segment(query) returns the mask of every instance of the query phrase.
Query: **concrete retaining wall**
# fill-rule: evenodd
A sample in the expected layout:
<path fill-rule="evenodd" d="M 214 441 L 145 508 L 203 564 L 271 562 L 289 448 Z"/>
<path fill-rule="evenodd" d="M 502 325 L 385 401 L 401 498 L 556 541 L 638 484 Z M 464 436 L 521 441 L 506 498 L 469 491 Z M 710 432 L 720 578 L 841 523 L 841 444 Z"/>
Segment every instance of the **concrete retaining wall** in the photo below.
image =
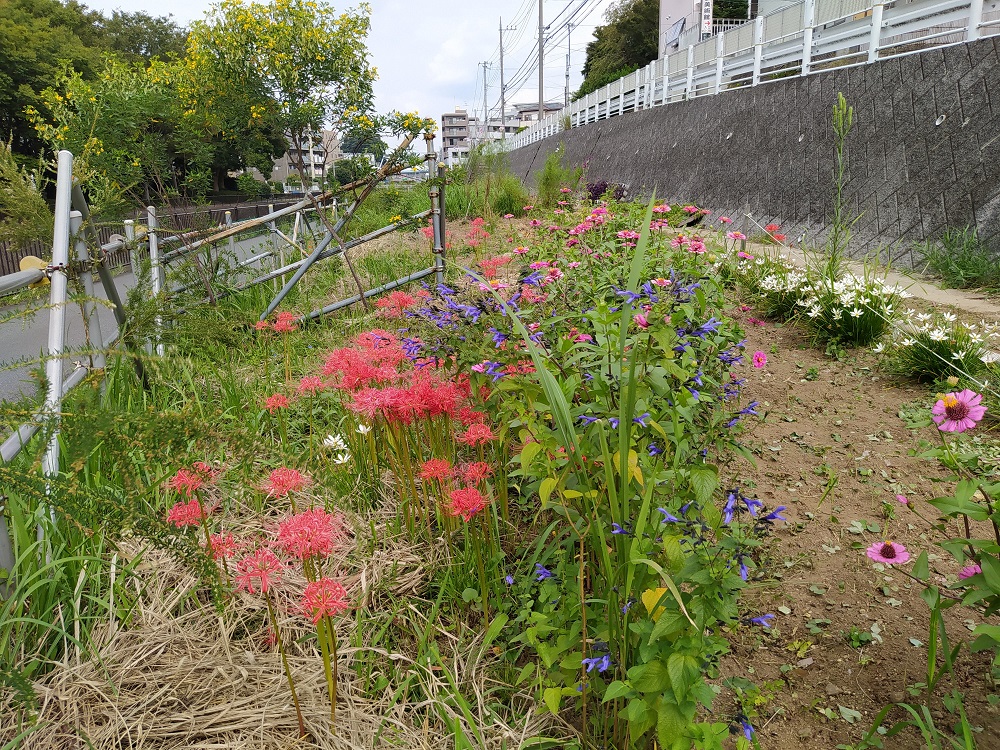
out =
<path fill-rule="evenodd" d="M 859 216 L 850 253 L 857 258 L 880 250 L 901 265 L 920 266 L 912 245 L 939 235 L 944 228 L 974 226 L 993 248 L 1000 252 L 1000 36 L 851 68 L 843 68 L 623 115 L 557 135 L 509 154 L 513 171 L 530 183 L 551 150 L 564 143 L 567 165 L 587 165 L 585 180 L 626 183 L 630 193 L 691 202 L 738 219 L 748 213 L 760 224 L 777 221 L 791 240 L 806 232 L 806 243 L 822 241 L 830 220 L 833 192 L 834 144 L 830 113 L 840 91 L 854 109 L 854 126 L 847 143 L 848 179 L 845 188 L 848 216 Z M 742 227 L 752 231 L 755 225 L 743 218 Z"/>

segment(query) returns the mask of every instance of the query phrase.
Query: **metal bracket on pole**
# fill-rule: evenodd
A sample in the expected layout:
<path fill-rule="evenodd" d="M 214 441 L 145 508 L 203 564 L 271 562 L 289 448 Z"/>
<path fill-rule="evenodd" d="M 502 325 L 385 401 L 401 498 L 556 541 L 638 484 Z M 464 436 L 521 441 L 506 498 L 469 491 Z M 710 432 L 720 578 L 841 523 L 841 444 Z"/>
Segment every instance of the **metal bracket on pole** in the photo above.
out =
<path fill-rule="evenodd" d="M 973 41 L 981 37 L 981 28 L 983 24 L 984 0 L 970 0 L 969 18 L 966 37 L 966 41 Z"/>
<path fill-rule="evenodd" d="M 867 59 L 869 63 L 878 61 L 881 36 L 881 28 L 883 23 L 884 3 L 877 1 L 872 8 L 870 37 L 869 41 Z"/>

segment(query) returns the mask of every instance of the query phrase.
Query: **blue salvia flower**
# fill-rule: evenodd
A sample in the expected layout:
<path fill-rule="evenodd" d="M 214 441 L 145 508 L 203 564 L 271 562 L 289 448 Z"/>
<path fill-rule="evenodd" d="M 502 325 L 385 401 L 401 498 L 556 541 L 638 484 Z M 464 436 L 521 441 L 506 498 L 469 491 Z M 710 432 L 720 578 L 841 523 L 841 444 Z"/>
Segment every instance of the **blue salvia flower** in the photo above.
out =
<path fill-rule="evenodd" d="M 437 290 L 441 295 L 446 297 L 454 295 L 458 292 L 443 284 L 437 284 Z"/>
<path fill-rule="evenodd" d="M 710 320 L 703 324 L 692 334 L 703 340 L 707 334 L 717 332 L 718 326 L 722 323 L 713 317 Z"/>
<path fill-rule="evenodd" d="M 611 417 L 613 418 L 609 418 L 609 423 L 612 428 L 618 428 L 619 424 L 620 424 L 620 420 L 617 418 Z"/>
<path fill-rule="evenodd" d="M 759 625 L 766 628 L 770 628 L 775 617 L 775 614 L 765 614 L 750 619 L 750 623 Z"/>
<path fill-rule="evenodd" d="M 638 417 L 633 418 L 632 422 L 646 428 L 647 424 L 646 420 L 648 420 L 650 416 L 650 412 L 646 412 Z"/>
<path fill-rule="evenodd" d="M 744 735 L 747 741 L 752 741 L 755 732 L 751 724 L 745 719 L 740 718 L 740 723 L 743 729 Z"/>
<path fill-rule="evenodd" d="M 727 525 L 731 523 L 736 509 L 737 495 L 734 490 L 727 495 L 727 502 L 724 508 L 724 524 Z"/>
<path fill-rule="evenodd" d="M 586 670 L 589 674 L 595 667 L 599 673 L 606 671 L 611 668 L 612 661 L 609 653 L 601 656 L 582 659 L 582 664 L 586 666 Z"/>
<path fill-rule="evenodd" d="M 740 497 L 746 506 L 752 517 L 756 518 L 758 509 L 763 507 L 763 504 L 760 500 L 753 498 Z"/>
<path fill-rule="evenodd" d="M 739 554 L 738 559 L 738 563 L 740 572 L 740 576 L 744 582 L 748 580 L 748 568 L 744 560 L 744 556 Z"/>
<path fill-rule="evenodd" d="M 637 601 L 634 597 L 630 597 L 623 606 L 621 612 L 626 615 L 629 610 Z"/>
<path fill-rule="evenodd" d="M 494 327 L 490 327 L 488 330 L 492 336 L 491 336 L 496 348 L 499 348 L 509 337 L 508 335 L 500 331 Z"/>
<path fill-rule="evenodd" d="M 582 415 L 577 419 L 585 425 L 589 425 L 600 420 L 599 418 L 586 415 Z"/>
<path fill-rule="evenodd" d="M 515 580 L 513 576 L 509 574 L 505 576 L 505 581 L 507 585 L 513 585 L 515 581 Z"/>
<path fill-rule="evenodd" d="M 536 271 L 530 274 L 523 279 L 521 283 L 533 286 L 539 286 L 542 279 L 543 278 L 541 273 Z"/>
<path fill-rule="evenodd" d="M 618 297 L 619 296 L 625 298 L 627 302 L 632 303 L 641 298 L 641 295 L 627 290 L 621 290 L 616 287 L 612 286 L 612 287 Z"/>
<path fill-rule="evenodd" d="M 655 443 L 650 443 L 647 450 L 649 456 L 654 457 L 663 453 L 663 449 Z"/>
<path fill-rule="evenodd" d="M 758 401 L 752 401 L 751 403 L 738 412 L 741 415 L 750 415 L 759 416 L 759 414 L 756 410 L 756 407 L 760 405 Z"/>
<path fill-rule="evenodd" d="M 699 391 L 688 386 L 687 389 L 695 401 L 700 401 L 700 393 Z"/>
<path fill-rule="evenodd" d="M 663 508 L 656 509 L 664 516 L 663 522 L 668 523 L 683 523 L 682 519 L 675 516 L 665 509 Z"/>
<path fill-rule="evenodd" d="M 541 564 L 536 562 L 535 567 L 535 573 L 537 577 L 536 580 L 541 581 L 555 577 L 553 576 L 555 575 Z"/>
<path fill-rule="evenodd" d="M 503 364 L 499 362 L 487 362 L 487 368 L 484 373 L 491 376 L 493 382 L 505 377 L 507 373 L 497 368 L 502 368 Z"/>
<path fill-rule="evenodd" d="M 763 522 L 771 522 L 778 520 L 787 521 L 787 518 L 781 514 L 781 512 L 787 510 L 786 506 L 779 506 L 773 511 L 759 520 Z"/>

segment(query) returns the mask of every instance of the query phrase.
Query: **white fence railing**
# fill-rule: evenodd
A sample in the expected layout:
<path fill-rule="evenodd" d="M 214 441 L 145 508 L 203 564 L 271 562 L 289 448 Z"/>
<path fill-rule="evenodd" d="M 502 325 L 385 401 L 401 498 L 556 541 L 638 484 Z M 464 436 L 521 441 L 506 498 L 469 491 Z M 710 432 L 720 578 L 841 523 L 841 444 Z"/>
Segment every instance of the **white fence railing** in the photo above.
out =
<path fill-rule="evenodd" d="M 566 127 L 578 127 L 621 114 L 835 68 L 853 66 L 1000 34 L 1000 0 L 847 0 L 804 0 L 712 37 L 684 47 L 584 97 L 505 141 L 507 150 L 515 150 L 562 131 Z"/>

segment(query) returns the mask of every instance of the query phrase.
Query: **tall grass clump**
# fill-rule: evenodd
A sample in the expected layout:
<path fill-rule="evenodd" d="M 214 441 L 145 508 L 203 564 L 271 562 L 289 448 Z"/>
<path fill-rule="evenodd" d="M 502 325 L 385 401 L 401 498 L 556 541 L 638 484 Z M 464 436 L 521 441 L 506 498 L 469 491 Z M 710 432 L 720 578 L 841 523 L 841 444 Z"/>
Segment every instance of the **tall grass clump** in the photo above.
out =
<path fill-rule="evenodd" d="M 996 253 L 991 251 L 979 237 L 975 229 L 970 227 L 959 229 L 947 229 L 937 242 L 929 241 L 916 248 L 925 265 L 926 269 L 941 279 L 943 288 L 996 287 L 1000 282 L 1000 264 Z"/>
<path fill-rule="evenodd" d="M 447 217 L 451 219 L 468 219 L 474 217 L 519 216 L 523 214 L 525 205 L 530 202 L 530 195 L 521 181 L 510 170 L 507 154 L 491 144 L 482 144 L 472 148 L 466 163 L 452 168 L 449 172 L 449 179 L 445 191 L 445 208 Z"/>
<path fill-rule="evenodd" d="M 563 163 L 564 148 L 561 143 L 558 148 L 548 155 L 542 169 L 535 176 L 536 190 L 539 204 L 546 207 L 553 207 L 564 198 L 563 190 L 576 191 L 583 176 L 583 169 L 579 167 L 575 168 L 566 167 Z"/>
<path fill-rule="evenodd" d="M 1000 335 L 995 324 L 959 321 L 954 314 L 938 312 L 924 313 L 908 310 L 903 321 L 888 344 L 876 348 L 876 353 L 882 353 L 888 371 L 926 383 L 940 383 L 950 377 L 975 378 L 984 372 L 990 346 Z"/>

